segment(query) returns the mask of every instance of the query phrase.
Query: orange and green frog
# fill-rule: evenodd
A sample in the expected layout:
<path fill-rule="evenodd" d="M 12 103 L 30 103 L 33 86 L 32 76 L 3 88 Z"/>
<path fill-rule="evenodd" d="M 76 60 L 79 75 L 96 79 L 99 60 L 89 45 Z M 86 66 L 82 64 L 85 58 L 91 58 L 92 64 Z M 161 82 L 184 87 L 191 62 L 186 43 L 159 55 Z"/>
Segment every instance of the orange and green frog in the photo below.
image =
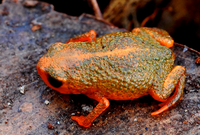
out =
<path fill-rule="evenodd" d="M 158 105 L 162 107 L 158 110 L 150 114 L 153 115 L 157 115 L 167 110 L 181 99 L 183 94 L 185 79 L 185 68 L 181 66 L 174 66 L 174 61 L 175 57 L 173 52 L 169 48 L 173 46 L 174 41 L 173 40 L 166 31 L 156 28 L 148 28 L 144 27 L 132 29 L 132 32 L 119 32 L 107 34 L 96 39 L 96 32 L 93 30 L 79 36 L 70 39 L 68 42 L 64 43 L 59 42 L 52 45 L 44 56 L 40 58 L 37 66 L 37 70 L 42 79 L 48 86 L 57 91 L 64 94 L 83 94 L 99 102 L 97 105 L 87 116 L 71 116 L 72 119 L 78 122 L 78 124 L 84 127 L 89 127 L 94 120 L 107 108 L 109 107 L 109 99 L 114 100 L 133 100 L 149 94 L 156 100 L 162 102 L 162 103 Z"/>

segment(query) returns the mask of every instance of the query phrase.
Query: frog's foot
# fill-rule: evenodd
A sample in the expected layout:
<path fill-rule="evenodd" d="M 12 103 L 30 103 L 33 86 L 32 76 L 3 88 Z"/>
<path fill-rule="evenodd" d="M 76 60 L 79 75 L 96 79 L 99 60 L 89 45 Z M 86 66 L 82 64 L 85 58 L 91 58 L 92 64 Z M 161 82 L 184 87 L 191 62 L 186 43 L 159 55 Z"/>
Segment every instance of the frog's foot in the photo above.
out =
<path fill-rule="evenodd" d="M 170 73 L 167 77 L 164 83 L 163 87 L 163 91 L 155 90 L 150 91 L 150 96 L 151 94 L 153 98 L 159 101 L 160 101 L 164 102 L 158 105 L 163 107 L 160 108 L 160 109 L 150 114 L 153 115 L 157 115 L 165 111 L 170 107 L 172 106 L 179 101 L 182 97 L 184 88 L 185 78 L 185 68 L 180 66 L 176 66 Z M 171 97 L 169 97 L 173 91 L 174 89 L 176 89 Z"/>
<path fill-rule="evenodd" d="M 85 116 L 71 116 L 71 120 L 72 119 L 78 122 L 79 125 L 84 127 L 88 127 L 92 124 L 91 123 L 85 122 L 86 118 Z"/>
<path fill-rule="evenodd" d="M 96 35 L 97 35 L 95 31 L 94 30 L 90 30 L 89 32 L 82 34 L 78 36 L 72 38 L 67 41 L 66 43 L 73 42 L 82 42 L 86 41 L 90 42 L 95 40 L 96 39 Z"/>
<path fill-rule="evenodd" d="M 89 127 L 91 124 L 96 118 L 97 117 L 107 108 L 109 107 L 109 102 L 106 98 L 102 97 L 98 96 L 100 95 L 92 94 L 94 95 L 86 95 L 89 96 L 91 98 L 92 98 L 98 101 L 99 102 L 97 106 L 85 117 L 86 116 L 73 116 L 70 118 L 78 122 L 78 124 L 84 127 Z"/>
<path fill-rule="evenodd" d="M 167 32 L 164 30 L 156 28 L 152 28 L 143 27 L 139 28 L 135 28 L 131 31 L 133 32 L 137 32 L 136 33 L 140 32 L 140 30 L 144 30 L 146 32 L 155 39 L 159 42 L 160 42 L 160 44 L 169 48 L 173 46 L 174 42 L 174 41 L 168 33 L 169 32 Z"/>

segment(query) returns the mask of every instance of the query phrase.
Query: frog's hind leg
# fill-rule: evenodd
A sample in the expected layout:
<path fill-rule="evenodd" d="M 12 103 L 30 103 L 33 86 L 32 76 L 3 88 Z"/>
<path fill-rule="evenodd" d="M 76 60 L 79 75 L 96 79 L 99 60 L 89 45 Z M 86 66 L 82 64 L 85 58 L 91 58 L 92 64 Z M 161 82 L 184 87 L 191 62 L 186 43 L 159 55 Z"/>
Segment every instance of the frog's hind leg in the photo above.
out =
<path fill-rule="evenodd" d="M 155 99 L 162 102 L 159 106 L 163 106 L 160 109 L 150 114 L 152 115 L 156 115 L 162 113 L 162 112 L 167 110 L 168 108 L 172 106 L 179 101 L 182 97 L 184 88 L 185 78 L 185 68 L 181 66 L 177 66 L 173 68 L 173 69 L 169 74 L 164 82 L 163 86 L 163 90 L 162 91 L 156 90 L 152 90 L 150 91 L 150 95 Z M 170 97 L 169 97 L 173 91 L 174 91 L 173 95 Z M 174 90 L 175 88 L 175 92 Z"/>
<path fill-rule="evenodd" d="M 90 42 L 95 40 L 96 39 L 96 35 L 97 35 L 95 31 L 94 30 L 90 30 L 89 32 L 82 34 L 78 36 L 72 38 L 67 41 L 66 43 L 73 42 L 82 42 L 86 41 Z"/>
<path fill-rule="evenodd" d="M 174 42 L 174 41 L 168 33 L 167 31 L 157 28 L 152 28 L 142 27 L 140 28 L 135 28 L 131 31 L 134 32 L 136 32 L 137 33 L 141 31 L 142 30 L 143 30 L 147 33 L 152 37 L 158 41 L 159 43 L 160 41 L 160 44 L 169 48 L 173 46 Z"/>

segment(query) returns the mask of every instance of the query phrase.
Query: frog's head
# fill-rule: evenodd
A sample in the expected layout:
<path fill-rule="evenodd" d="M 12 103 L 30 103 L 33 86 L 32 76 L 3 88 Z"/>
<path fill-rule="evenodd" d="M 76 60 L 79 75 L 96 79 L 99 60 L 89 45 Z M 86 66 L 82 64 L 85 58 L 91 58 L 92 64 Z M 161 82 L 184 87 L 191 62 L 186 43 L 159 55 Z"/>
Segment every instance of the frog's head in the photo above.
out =
<path fill-rule="evenodd" d="M 46 54 L 40 58 L 37 64 L 37 69 L 38 73 L 43 80 L 48 86 L 57 91 L 64 94 L 80 94 L 75 90 L 72 91 L 72 89 L 69 83 L 69 78 L 66 69 L 68 64 L 66 64 L 66 60 L 64 56 L 59 54 L 62 54 L 62 52 L 57 49 L 62 49 L 61 43 L 56 43 L 51 46 Z"/>

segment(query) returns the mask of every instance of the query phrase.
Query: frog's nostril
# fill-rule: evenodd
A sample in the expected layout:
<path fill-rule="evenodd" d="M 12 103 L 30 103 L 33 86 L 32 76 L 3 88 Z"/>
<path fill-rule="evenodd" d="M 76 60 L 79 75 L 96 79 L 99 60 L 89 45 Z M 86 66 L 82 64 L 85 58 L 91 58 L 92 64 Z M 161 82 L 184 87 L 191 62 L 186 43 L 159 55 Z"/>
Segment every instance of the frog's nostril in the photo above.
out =
<path fill-rule="evenodd" d="M 50 76 L 49 76 L 48 80 L 51 85 L 56 88 L 58 88 L 62 86 L 62 82 L 58 80 L 57 80 L 54 78 Z"/>

